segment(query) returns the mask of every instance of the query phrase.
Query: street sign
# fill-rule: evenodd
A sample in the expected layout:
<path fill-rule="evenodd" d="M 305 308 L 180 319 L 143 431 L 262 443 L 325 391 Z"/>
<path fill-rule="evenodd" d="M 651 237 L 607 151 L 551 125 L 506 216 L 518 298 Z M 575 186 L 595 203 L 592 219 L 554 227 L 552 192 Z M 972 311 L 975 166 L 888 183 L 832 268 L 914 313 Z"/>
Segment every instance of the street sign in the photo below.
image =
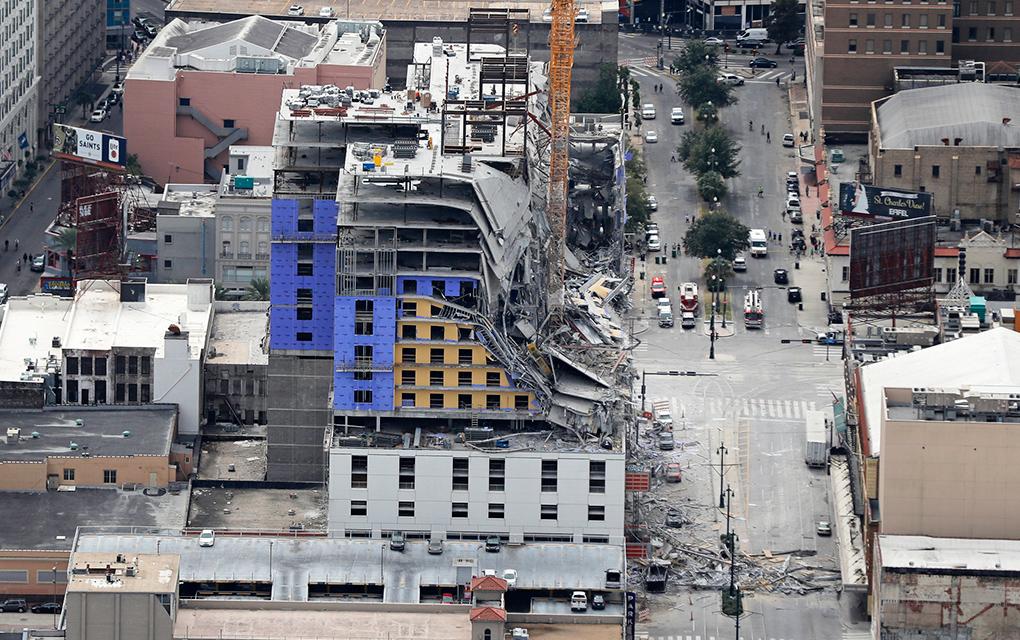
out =
<path fill-rule="evenodd" d="M 635 636 L 637 617 L 637 597 L 635 592 L 629 591 L 626 594 L 626 640 L 634 640 Z"/>
<path fill-rule="evenodd" d="M 475 558 L 453 558 L 453 567 L 473 567 L 477 564 Z"/>

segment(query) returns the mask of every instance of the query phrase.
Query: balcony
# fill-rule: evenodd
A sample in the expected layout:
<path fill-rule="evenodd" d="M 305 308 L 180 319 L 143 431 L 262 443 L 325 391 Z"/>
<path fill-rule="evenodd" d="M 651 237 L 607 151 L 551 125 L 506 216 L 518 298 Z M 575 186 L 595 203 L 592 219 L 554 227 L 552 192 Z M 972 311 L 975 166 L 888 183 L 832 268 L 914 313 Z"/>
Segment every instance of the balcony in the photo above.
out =
<path fill-rule="evenodd" d="M 248 252 L 239 252 L 236 257 L 240 260 L 248 260 L 252 259 L 252 253 Z"/>
<path fill-rule="evenodd" d="M 235 258 L 234 257 L 234 253 L 230 251 L 221 251 L 219 255 L 220 258 L 231 259 Z"/>
<path fill-rule="evenodd" d="M 269 253 L 256 253 L 255 255 L 255 259 L 261 261 L 267 261 L 271 258 Z"/>

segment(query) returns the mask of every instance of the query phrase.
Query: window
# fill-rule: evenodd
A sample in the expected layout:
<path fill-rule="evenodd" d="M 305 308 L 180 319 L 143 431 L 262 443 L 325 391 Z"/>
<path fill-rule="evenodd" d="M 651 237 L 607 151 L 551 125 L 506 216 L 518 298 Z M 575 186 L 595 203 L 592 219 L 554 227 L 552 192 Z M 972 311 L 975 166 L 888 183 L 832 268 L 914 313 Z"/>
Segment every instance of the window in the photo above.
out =
<path fill-rule="evenodd" d="M 124 374 L 126 369 L 126 356 L 115 356 L 115 374 Z"/>
<path fill-rule="evenodd" d="M 184 97 L 180 97 L 179 100 L 179 106 L 190 106 L 190 98 Z"/>
<path fill-rule="evenodd" d="M 223 128 L 226 128 L 231 129 L 235 127 L 235 120 L 233 119 L 223 119 Z"/>
<path fill-rule="evenodd" d="M 115 402 L 124 402 L 125 398 L 126 385 L 123 383 L 119 383 L 115 385 Z"/>
<path fill-rule="evenodd" d="M 296 310 L 296 320 L 313 320 L 313 307 L 298 307 Z"/>
<path fill-rule="evenodd" d="M 501 409 L 501 400 L 499 395 L 494 394 L 486 395 L 486 409 L 491 410 L 497 410 Z"/>
<path fill-rule="evenodd" d="M 453 484 L 452 488 L 455 490 L 469 490 L 469 459 L 465 457 L 459 457 L 452 460 L 452 478 Z"/>
<path fill-rule="evenodd" d="M 605 521 L 605 506 L 599 505 L 589 505 L 588 510 L 588 521 Z"/>
<path fill-rule="evenodd" d="M 163 263 L 163 267 L 168 270 L 172 269 L 172 260 L 164 260 Z"/>
<path fill-rule="evenodd" d="M 546 492 L 557 491 L 557 479 L 558 465 L 556 460 L 543 460 L 541 468 L 541 491 Z"/>
<path fill-rule="evenodd" d="M 472 371 L 458 371 L 458 386 L 472 386 Z"/>
<path fill-rule="evenodd" d="M 986 4 L 987 11 L 987 15 L 992 16 L 996 15 L 996 4 L 994 0 L 988 0 Z"/>
<path fill-rule="evenodd" d="M 430 340 L 445 340 L 445 327 L 441 325 L 437 326 L 430 326 Z"/>
<path fill-rule="evenodd" d="M 1018 284 L 1018 269 L 1007 269 L 1007 284 Z"/>
<path fill-rule="evenodd" d="M 910 28 L 910 13 L 905 13 L 901 15 L 901 28 Z"/>
<path fill-rule="evenodd" d="M 151 400 L 151 389 L 149 384 L 140 384 L 140 402 L 147 405 Z"/>
<path fill-rule="evenodd" d="M 417 314 L 417 302 L 413 301 L 402 301 L 401 306 L 402 316 L 409 317 L 415 317 Z"/>
<path fill-rule="evenodd" d="M 430 363 L 437 364 L 445 364 L 445 352 L 443 348 L 431 348 L 430 351 Z"/>
<path fill-rule="evenodd" d="M 137 375 L 138 371 L 138 356 L 128 356 L 128 374 Z"/>
<path fill-rule="evenodd" d="M 858 27 L 858 13 L 849 13 L 849 27 Z"/>
<path fill-rule="evenodd" d="M 79 357 L 66 357 L 66 374 L 77 375 L 79 371 Z"/>
<path fill-rule="evenodd" d="M 901 40 L 900 45 L 900 54 L 909 54 L 909 40 Z"/>
<path fill-rule="evenodd" d="M 500 387 L 500 372 L 495 372 L 490 371 L 486 373 L 486 387 Z"/>
<path fill-rule="evenodd" d="M 367 335 L 369 336 L 374 334 L 374 325 L 372 321 L 368 320 L 355 320 L 354 331 L 355 335 Z"/>
<path fill-rule="evenodd" d="M 557 505 L 540 505 L 540 518 L 543 520 L 557 520 Z"/>
<path fill-rule="evenodd" d="M 416 372 L 413 370 L 401 370 L 401 384 L 406 385 L 416 385 Z"/>
<path fill-rule="evenodd" d="M 105 469 L 103 472 L 103 482 L 106 484 L 116 484 L 117 480 L 117 469 Z"/>
<path fill-rule="evenodd" d="M 883 41 L 883 54 L 892 54 L 892 41 L 887 39 Z"/>
<path fill-rule="evenodd" d="M 367 488 L 368 484 L 368 457 L 365 455 L 355 455 L 351 457 L 351 488 Z"/>
<path fill-rule="evenodd" d="M 402 457 L 400 460 L 400 466 L 397 486 L 401 489 L 414 489 L 414 457 Z"/>
<path fill-rule="evenodd" d="M 529 399 L 527 395 L 514 395 L 514 408 L 517 410 L 529 410 Z"/>
<path fill-rule="evenodd" d="M 488 461 L 489 467 L 489 491 L 503 491 L 505 488 L 505 460 L 501 459 L 491 459 Z"/>
<path fill-rule="evenodd" d="M 374 354 L 374 349 L 372 345 L 354 345 L 354 356 L 356 362 L 370 363 L 373 362 Z"/>
<path fill-rule="evenodd" d="M 893 14 L 889 13 L 884 13 L 884 28 L 892 28 L 893 24 Z"/>
<path fill-rule="evenodd" d="M 493 519 L 504 519 L 504 503 L 488 503 L 488 518 Z"/>
<path fill-rule="evenodd" d="M 353 517 L 363 516 L 367 516 L 367 501 L 361 500 L 352 500 L 350 507 L 350 515 Z"/>
<path fill-rule="evenodd" d="M 606 465 L 606 461 L 589 461 L 589 493 L 605 493 Z"/>
<path fill-rule="evenodd" d="M 931 169 L 932 177 L 935 178 L 939 178 L 940 176 L 940 166 L 938 165 L 932 165 Z"/>
<path fill-rule="evenodd" d="M 458 364 L 463 365 L 469 365 L 473 363 L 473 358 L 472 349 L 468 348 L 458 349 Z"/>
<path fill-rule="evenodd" d="M 956 268 L 946 268 L 946 282 L 949 283 L 956 284 L 957 280 L 957 272 Z"/>
<path fill-rule="evenodd" d="M 66 392 L 68 402 L 78 402 L 78 384 L 77 380 L 68 380 L 67 383 L 67 394 Z"/>
<path fill-rule="evenodd" d="M 373 372 L 369 371 L 355 371 L 353 374 L 353 379 L 355 380 L 368 381 L 373 380 Z"/>
<path fill-rule="evenodd" d="M 918 54 L 922 55 L 926 55 L 928 48 L 926 40 L 919 40 L 918 43 Z"/>
<path fill-rule="evenodd" d="M 468 518 L 468 503 L 460 502 L 453 502 L 451 510 L 451 516 L 454 518 Z"/>
<path fill-rule="evenodd" d="M 980 176 L 982 171 L 981 172 L 981 167 L 982 166 L 978 165 L 976 166 L 975 167 L 975 174 L 976 176 Z"/>
<path fill-rule="evenodd" d="M 401 393 L 401 407 L 416 407 L 416 393 Z"/>
<path fill-rule="evenodd" d="M 429 382 L 430 386 L 443 386 L 444 382 L 444 372 L 441 370 L 431 370 L 429 373 Z"/>
<path fill-rule="evenodd" d="M 1003 30 L 1003 42 L 1012 42 L 1012 29 L 1006 26 Z"/>
<path fill-rule="evenodd" d="M 221 220 L 221 226 L 223 231 L 228 232 L 233 232 L 233 222 L 232 217 L 224 216 Z"/>
<path fill-rule="evenodd" d="M 869 54 L 873 54 L 875 50 L 875 44 L 873 39 L 867 39 L 865 45 L 865 52 Z"/>
<path fill-rule="evenodd" d="M 857 51 L 857 40 L 855 39 L 850 39 L 848 42 L 848 53 L 856 53 Z"/>
<path fill-rule="evenodd" d="M 944 29 L 946 26 L 946 16 L 943 14 L 941 14 L 937 16 L 938 20 L 937 21 L 937 26 Z"/>
<path fill-rule="evenodd" d="M 975 41 L 977 37 L 977 31 L 976 27 L 968 27 L 968 35 L 967 37 L 968 41 Z"/>
<path fill-rule="evenodd" d="M 416 349 L 412 347 L 406 347 L 401 349 L 401 361 L 404 363 L 416 363 Z"/>
<path fill-rule="evenodd" d="M 239 220 L 239 231 L 244 232 L 251 232 L 251 218 L 247 216 L 242 216 Z"/>
<path fill-rule="evenodd" d="M 933 276 L 934 282 L 939 283 L 943 282 L 942 281 L 943 272 L 942 268 L 937 267 L 933 269 Z"/>
<path fill-rule="evenodd" d="M 414 501 L 398 501 L 398 517 L 414 517 L 415 513 Z"/>
<path fill-rule="evenodd" d="M 95 375 L 100 376 L 107 376 L 107 359 L 104 357 L 95 357 Z"/>
<path fill-rule="evenodd" d="M 127 396 L 128 402 L 138 402 L 138 384 L 131 383 L 127 385 L 128 398 Z"/>
<path fill-rule="evenodd" d="M 1004 0 L 1004 15 L 1009 16 L 1013 15 L 1013 0 Z"/>
<path fill-rule="evenodd" d="M 994 41 L 995 39 L 995 31 L 994 27 L 988 27 L 987 41 Z"/>
<path fill-rule="evenodd" d="M 458 409 L 471 409 L 473 405 L 473 400 L 471 394 L 458 394 L 457 399 L 457 405 Z"/>
<path fill-rule="evenodd" d="M 300 233 L 312 233 L 314 230 L 314 220 L 307 218 L 299 218 L 297 221 L 297 231 Z"/>
<path fill-rule="evenodd" d="M 980 283 L 980 268 L 971 268 L 969 271 L 969 284 L 976 284 Z"/>
<path fill-rule="evenodd" d="M 439 298 L 443 298 L 445 295 L 445 285 L 444 281 L 440 280 L 433 280 L 431 283 L 432 289 L 432 293 L 433 297 Z"/>
<path fill-rule="evenodd" d="M 309 303 L 313 301 L 313 294 L 311 288 L 296 288 L 296 299 L 299 304 L 305 302 Z"/>
<path fill-rule="evenodd" d="M 842 269 L 841 275 L 841 279 L 843 282 L 847 282 L 849 278 L 849 266 L 843 266 Z"/>
<path fill-rule="evenodd" d="M 417 292 L 417 282 L 413 280 L 403 280 L 403 293 L 406 295 L 415 295 Z"/>
<path fill-rule="evenodd" d="M 410 324 L 404 324 L 401 328 L 401 339 L 416 339 L 417 335 L 417 329 L 416 325 Z"/>
<path fill-rule="evenodd" d="M 63 479 L 66 481 L 75 481 L 75 468 L 63 468 Z"/>
<path fill-rule="evenodd" d="M 874 27 L 876 23 L 876 13 L 866 13 L 866 25 L 869 27 Z"/>
<path fill-rule="evenodd" d="M 945 51 L 945 41 L 940 39 L 935 41 L 936 47 L 936 54 L 943 54 Z"/>
<path fill-rule="evenodd" d="M 928 26 L 928 14 L 923 13 L 918 16 L 919 27 L 925 30 Z"/>
<path fill-rule="evenodd" d="M 372 390 L 361 390 L 357 389 L 353 391 L 353 400 L 355 404 L 366 404 L 372 402 Z"/>
<path fill-rule="evenodd" d="M 994 268 L 984 268 L 984 284 L 994 284 Z"/>
<path fill-rule="evenodd" d="M 441 393 L 433 393 L 429 395 L 429 408 L 437 409 L 441 409 L 445 407 L 444 399 L 444 395 Z"/>
<path fill-rule="evenodd" d="M 310 342 L 313 340 L 313 336 L 311 332 L 296 332 L 295 339 L 299 342 Z"/>
<path fill-rule="evenodd" d="M 971 0 L 969 4 L 969 15 L 977 15 L 978 9 L 978 5 L 977 0 Z"/>
<path fill-rule="evenodd" d="M 311 263 L 298 263 L 296 267 L 296 276 L 310 276 L 314 275 L 314 265 Z"/>

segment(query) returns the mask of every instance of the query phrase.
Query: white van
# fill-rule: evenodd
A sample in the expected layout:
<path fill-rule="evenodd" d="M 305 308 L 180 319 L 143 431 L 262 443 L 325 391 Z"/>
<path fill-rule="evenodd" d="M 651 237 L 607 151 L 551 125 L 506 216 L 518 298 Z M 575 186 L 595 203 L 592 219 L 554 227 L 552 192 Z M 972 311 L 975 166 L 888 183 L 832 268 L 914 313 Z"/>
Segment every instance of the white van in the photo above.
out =
<path fill-rule="evenodd" d="M 642 104 L 641 116 L 643 120 L 652 120 L 656 118 L 656 110 L 654 104 L 650 103 Z"/>
<path fill-rule="evenodd" d="M 764 43 L 768 42 L 769 38 L 767 28 L 749 28 L 737 34 L 736 40 L 739 45 L 743 40 L 755 41 Z"/>
<path fill-rule="evenodd" d="M 573 591 L 571 598 L 571 611 L 587 611 L 588 606 L 588 602 L 586 594 L 584 591 Z"/>
<path fill-rule="evenodd" d="M 754 257 L 765 257 L 767 254 L 767 248 L 768 246 L 766 232 L 762 229 L 751 229 L 749 234 L 750 254 Z"/>

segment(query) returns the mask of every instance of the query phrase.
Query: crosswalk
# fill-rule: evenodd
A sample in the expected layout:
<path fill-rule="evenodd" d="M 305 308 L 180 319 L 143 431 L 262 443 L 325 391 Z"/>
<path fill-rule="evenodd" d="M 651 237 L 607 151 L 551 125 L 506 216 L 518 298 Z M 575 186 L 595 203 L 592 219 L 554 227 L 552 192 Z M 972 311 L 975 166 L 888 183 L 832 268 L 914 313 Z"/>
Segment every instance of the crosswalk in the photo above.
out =
<path fill-rule="evenodd" d="M 786 400 L 763 398 L 735 398 L 709 397 L 695 400 L 673 397 L 668 399 L 674 416 L 693 418 L 748 418 L 786 420 L 800 420 L 806 418 L 806 412 L 815 410 L 818 406 L 815 401 L 803 400 Z"/>
<path fill-rule="evenodd" d="M 717 637 L 713 635 L 702 636 L 702 635 L 691 634 L 685 635 L 666 635 L 642 636 L 647 638 L 647 640 L 717 640 Z M 740 635 L 740 640 L 800 640 L 792 637 L 753 636 Z M 731 640 L 733 636 L 719 636 L 718 640 L 726 640 Z"/>

